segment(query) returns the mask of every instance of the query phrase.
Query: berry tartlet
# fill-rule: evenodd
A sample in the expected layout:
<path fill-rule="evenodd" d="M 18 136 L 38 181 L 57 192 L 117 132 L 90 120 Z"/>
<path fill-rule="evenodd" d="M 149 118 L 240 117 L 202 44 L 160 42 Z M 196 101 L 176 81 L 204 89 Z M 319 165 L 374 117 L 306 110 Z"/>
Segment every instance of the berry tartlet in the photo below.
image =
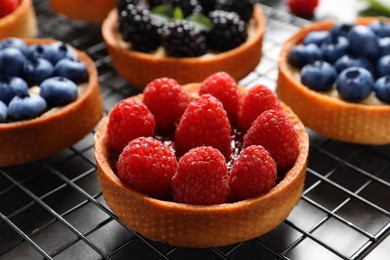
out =
<path fill-rule="evenodd" d="M 70 18 L 87 22 L 96 23 L 101 23 L 105 19 L 107 15 L 115 6 L 116 0 L 66 0 L 68 1 L 60 0 L 50 0 L 50 5 L 53 9 L 53 10 Z"/>
<path fill-rule="evenodd" d="M 144 93 L 119 102 L 100 123 L 95 138 L 95 154 L 100 182 L 105 200 L 122 222 L 135 231 L 150 239 L 177 246 L 204 248 L 231 244 L 251 239 L 271 230 L 285 219 L 300 199 L 305 177 L 308 153 L 308 137 L 303 125 L 289 108 L 278 101 L 269 89 L 260 85 L 249 90 L 238 86 L 228 74 L 219 72 L 200 83 L 188 84 L 182 87 L 174 79 L 162 78 L 153 81 L 145 88 Z M 160 96 L 161 91 L 170 94 Z M 169 109 L 165 114 L 161 107 Z M 247 130 L 247 121 L 252 122 Z"/>
<path fill-rule="evenodd" d="M 209 75 L 219 71 L 225 71 L 237 80 L 242 79 L 258 65 L 262 54 L 262 41 L 266 23 L 265 17 L 259 4 L 251 4 L 250 12 L 245 17 L 218 5 L 218 0 L 214 8 L 220 8 L 211 11 L 207 9 L 207 4 L 199 5 L 199 10 L 206 10 L 210 11 L 200 20 L 197 6 L 192 9 L 193 14 L 187 12 L 184 5 L 178 16 L 185 19 L 174 18 L 177 12 L 173 11 L 174 15 L 163 19 L 165 22 L 152 18 L 155 17 L 151 2 L 129 0 L 134 4 L 129 4 L 111 11 L 102 26 L 102 33 L 115 69 L 119 75 L 138 88 L 142 89 L 153 79 L 161 77 L 168 77 L 175 78 L 180 84 L 184 84 L 201 81 Z M 209 32 L 204 32 L 195 25 L 193 20 L 197 21 L 202 20 L 208 27 Z M 181 2 L 196 3 L 199 1 L 180 1 L 168 0 L 179 5 Z M 248 1 L 235 1 L 226 1 L 227 2 L 240 4 Z M 160 11 L 161 5 L 156 7 Z"/>
<path fill-rule="evenodd" d="M 30 39 L 8 38 L 0 41 L 0 166 L 6 166 L 24 163 L 43 158 L 69 146 L 78 141 L 91 131 L 103 115 L 103 106 L 98 83 L 97 71 L 92 60 L 84 53 L 75 49 L 64 43 L 48 39 Z"/>
<path fill-rule="evenodd" d="M 10 37 L 34 37 L 37 32 L 37 27 L 35 13 L 32 3 L 32 0 L 5 0 L 0 2 L 0 39 Z"/>
<path fill-rule="evenodd" d="M 390 143 L 390 52 L 390 25 L 387 19 L 381 20 L 377 18 L 358 18 L 352 23 L 338 23 L 332 20 L 328 21 L 318 22 L 300 30 L 283 44 L 279 64 L 279 75 L 276 92 L 279 98 L 293 109 L 305 125 L 320 134 L 337 140 L 355 143 L 377 145 Z"/>

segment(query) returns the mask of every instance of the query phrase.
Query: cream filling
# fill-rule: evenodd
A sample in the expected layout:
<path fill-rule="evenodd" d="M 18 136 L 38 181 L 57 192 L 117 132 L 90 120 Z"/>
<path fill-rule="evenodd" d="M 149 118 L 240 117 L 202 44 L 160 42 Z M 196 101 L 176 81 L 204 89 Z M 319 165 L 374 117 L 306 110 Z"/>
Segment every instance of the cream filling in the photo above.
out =
<path fill-rule="evenodd" d="M 374 106 L 380 106 L 389 105 L 385 103 L 376 98 L 375 93 L 372 91 L 368 97 L 359 103 L 362 104 Z M 320 94 L 325 95 L 331 98 L 344 101 L 345 102 L 349 102 L 342 98 L 341 98 L 335 86 L 334 86 L 328 91 L 324 92 L 320 92 L 316 91 L 316 93 Z M 296 81 L 301 82 L 301 77 L 300 70 L 295 68 L 289 67 L 292 75 Z"/>

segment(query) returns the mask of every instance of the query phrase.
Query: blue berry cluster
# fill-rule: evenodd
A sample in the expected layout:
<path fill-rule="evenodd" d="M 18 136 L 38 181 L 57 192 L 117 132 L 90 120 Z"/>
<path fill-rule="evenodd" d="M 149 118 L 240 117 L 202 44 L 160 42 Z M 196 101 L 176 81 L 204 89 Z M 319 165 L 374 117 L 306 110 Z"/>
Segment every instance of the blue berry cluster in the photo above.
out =
<path fill-rule="evenodd" d="M 335 86 L 341 98 L 351 102 L 360 102 L 365 99 L 374 91 L 377 98 L 385 103 L 390 103 L 390 25 L 380 20 L 376 20 L 366 26 L 353 23 L 335 23 L 330 31 L 313 31 L 307 34 L 301 45 L 297 45 L 292 48 L 288 56 L 288 60 L 291 66 L 301 69 L 301 79 L 302 83 L 311 89 L 322 92 L 328 91 Z"/>
<path fill-rule="evenodd" d="M 88 81 L 88 71 L 86 65 L 78 60 L 75 52 L 72 47 L 64 43 L 60 42 L 44 45 L 26 45 L 25 42 L 17 38 L 8 38 L 0 41 L 0 123 L 32 119 L 38 117 L 51 108 L 59 106 L 63 106 L 72 102 L 77 99 L 77 84 Z M 29 90 L 34 86 L 38 86 L 40 90 L 38 95 Z"/>

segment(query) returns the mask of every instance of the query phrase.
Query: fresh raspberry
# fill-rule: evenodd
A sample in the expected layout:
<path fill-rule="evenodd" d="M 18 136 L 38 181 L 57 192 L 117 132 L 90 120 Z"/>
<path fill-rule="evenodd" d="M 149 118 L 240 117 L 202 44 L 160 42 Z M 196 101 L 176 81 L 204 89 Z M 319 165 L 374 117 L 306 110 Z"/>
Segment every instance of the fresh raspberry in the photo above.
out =
<path fill-rule="evenodd" d="M 112 151 L 113 152 L 118 154 L 122 152 L 123 148 L 132 140 L 142 136 L 153 136 L 155 128 L 155 121 L 153 116 L 146 106 L 143 102 L 127 99 L 125 99 L 116 104 L 109 114 L 108 133 L 108 144 Z"/>
<path fill-rule="evenodd" d="M 144 94 L 143 101 L 148 108 L 154 116 L 157 126 L 161 128 L 166 128 L 174 125 L 179 122 L 181 117 L 188 105 L 190 101 L 189 97 L 182 87 L 176 80 L 168 78 L 161 78 L 150 82 L 144 90 Z"/>
<path fill-rule="evenodd" d="M 229 179 L 229 185 L 233 201 L 234 200 L 242 200 L 254 197 L 267 192 L 276 185 L 277 170 L 275 162 L 267 150 L 261 146 L 252 145 L 248 147 L 240 154 L 235 162 L 234 162 Z"/>
<path fill-rule="evenodd" d="M 200 205 L 209 205 L 225 203 L 229 194 L 228 179 L 228 171 L 224 156 L 216 149 L 211 147 L 202 146 L 192 149 L 181 158 L 178 164 L 177 172 L 172 179 L 172 185 L 174 200 L 180 203 Z"/>
<path fill-rule="evenodd" d="M 319 0 L 288 0 L 288 6 L 291 12 L 299 16 L 311 18 L 314 14 L 314 12 L 317 6 L 318 6 Z"/>
<path fill-rule="evenodd" d="M 161 199 L 169 199 L 172 193 L 171 184 L 171 180 L 177 169 L 177 162 L 175 156 L 168 146 L 151 137 L 139 137 L 128 144 L 120 155 L 117 164 L 118 177 L 128 186 L 138 191 L 146 194 L 154 198 Z"/>
<path fill-rule="evenodd" d="M 205 145 L 207 146 L 211 146 L 217 149 L 227 158 L 229 158 L 232 150 L 231 145 L 231 127 L 226 113 L 221 102 L 214 97 L 208 94 L 205 94 L 193 100 L 188 106 L 182 117 L 176 130 L 175 137 L 174 146 L 179 155 L 181 155 L 193 148 Z"/>
<path fill-rule="evenodd" d="M 263 112 L 270 109 L 279 110 L 281 109 L 279 101 L 271 91 L 270 89 L 263 85 L 257 85 L 248 90 L 247 94 L 244 99 L 239 115 L 239 123 L 242 130 L 246 130 L 249 129 L 255 119 Z"/>
<path fill-rule="evenodd" d="M 16 10 L 19 4 L 19 0 L 4 0 L 0 1 L 0 18 L 1 18 L 11 13 Z"/>
<path fill-rule="evenodd" d="M 262 113 L 253 123 L 251 127 L 245 135 L 243 143 L 243 148 L 253 145 L 261 145 L 269 152 L 276 163 L 279 173 L 282 174 L 288 171 L 295 163 L 298 153 L 298 147 L 299 145 L 296 131 L 292 122 L 283 111 L 268 110 Z"/>
<path fill-rule="evenodd" d="M 202 83 L 199 95 L 206 94 L 210 94 L 218 99 L 222 103 L 231 123 L 236 125 L 238 122 L 238 116 L 240 97 L 240 93 L 238 89 L 236 81 L 228 74 L 224 72 L 217 72 L 206 79 Z"/>

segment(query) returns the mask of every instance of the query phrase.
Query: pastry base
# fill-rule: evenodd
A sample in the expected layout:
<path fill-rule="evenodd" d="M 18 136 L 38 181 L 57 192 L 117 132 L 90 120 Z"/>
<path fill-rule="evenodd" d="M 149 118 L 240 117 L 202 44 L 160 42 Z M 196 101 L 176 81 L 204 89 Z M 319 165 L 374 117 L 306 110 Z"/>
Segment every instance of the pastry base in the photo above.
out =
<path fill-rule="evenodd" d="M 103 105 L 98 84 L 97 72 L 93 61 L 84 53 L 77 51 L 78 58 L 87 65 L 89 76 L 89 80 L 85 90 L 82 96 L 72 103 L 63 107 L 52 113 L 45 114 L 35 119 L 9 123 L 0 123 L 0 166 L 5 166 L 19 164 L 36 160 L 45 157 L 61 150 L 75 143 L 81 139 L 92 130 L 101 118 L 104 112 Z M 26 39 L 26 44 L 47 44 L 54 41 L 45 39 Z"/>
<path fill-rule="evenodd" d="M 238 202 L 209 206 L 200 206 L 183 204 L 155 199 L 140 193 L 124 185 L 113 171 L 110 165 L 107 141 L 107 132 L 108 116 L 102 119 L 95 137 L 95 156 L 99 175 L 98 176 L 106 202 L 123 223 L 133 230 L 150 239 L 177 246 L 202 248 L 227 245 L 255 238 L 271 230 L 285 219 L 299 200 L 303 189 L 306 170 L 309 144 L 308 137 L 303 125 L 292 111 L 288 107 L 283 106 L 287 114 L 295 124 L 300 144 L 298 157 L 294 166 L 274 188 L 264 195 Z M 200 84 L 192 84 L 185 87 L 187 91 L 193 94 L 198 92 Z M 142 94 L 133 98 L 142 100 Z"/>
<path fill-rule="evenodd" d="M 293 46 L 302 42 L 304 37 L 311 31 L 322 30 L 330 30 L 335 21 L 325 21 L 313 24 L 299 31 L 285 42 L 282 48 L 279 64 L 279 76 L 277 84 L 276 92 L 280 100 L 287 104 L 299 117 L 305 125 L 320 134 L 336 140 L 364 144 L 373 144 L 377 145 L 390 143 L 390 105 L 376 106 L 372 106 L 348 102 L 339 99 L 335 99 L 321 93 L 313 91 L 308 88 L 295 79 L 292 74 L 287 60 L 288 54 Z M 360 18 L 356 20 L 357 23 L 366 25 L 378 18 Z"/>
<path fill-rule="evenodd" d="M 37 32 L 37 25 L 34 8 L 33 9 L 32 0 L 21 0 L 18 8 L 12 13 L 0 19 L 0 39 L 11 37 L 17 37 L 21 38 L 28 37 L 32 37 L 36 36 Z"/>
<path fill-rule="evenodd" d="M 49 0 L 50 4 L 53 9 L 57 12 L 62 14 L 72 19 L 75 19 L 93 23 L 101 23 L 105 19 L 107 15 L 116 5 L 116 0 L 55 0 Z"/>
<path fill-rule="evenodd" d="M 265 16 L 262 12 L 260 5 L 255 5 L 253 17 L 256 29 L 251 37 L 244 43 L 235 49 L 214 55 L 192 58 L 157 57 L 150 54 L 127 50 L 119 46 L 116 35 L 118 34 L 117 11 L 115 10 L 111 11 L 107 18 L 103 23 L 102 30 L 103 37 L 107 45 L 108 51 L 111 56 L 113 65 L 117 73 L 123 78 L 138 88 L 142 89 L 150 82 L 156 78 L 165 77 L 175 78 L 181 84 L 186 84 L 194 82 L 199 82 L 216 72 L 225 71 L 238 81 L 251 72 L 259 63 L 262 55 L 262 42 L 266 24 Z"/>

